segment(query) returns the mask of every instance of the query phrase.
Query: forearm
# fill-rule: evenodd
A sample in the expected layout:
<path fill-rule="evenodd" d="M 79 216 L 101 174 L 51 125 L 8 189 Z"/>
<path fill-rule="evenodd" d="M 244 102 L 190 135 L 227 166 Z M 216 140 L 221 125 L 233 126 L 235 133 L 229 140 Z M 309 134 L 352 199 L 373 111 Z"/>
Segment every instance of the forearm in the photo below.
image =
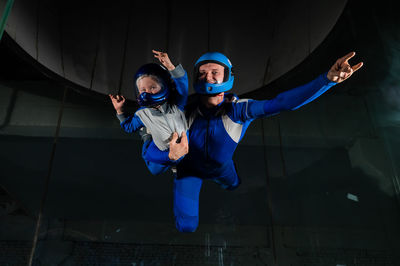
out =
<path fill-rule="evenodd" d="M 183 68 L 181 64 L 179 64 L 174 70 L 170 71 L 172 77 L 176 85 L 177 95 L 176 94 L 177 99 L 176 100 L 178 107 L 179 107 L 183 110 L 186 104 L 188 96 L 188 77 L 186 72 Z"/>
<path fill-rule="evenodd" d="M 154 163 L 166 165 L 173 165 L 179 162 L 181 159 L 174 161 L 169 158 L 169 149 L 162 151 L 155 145 L 153 141 L 152 141 L 148 144 L 146 152 L 142 154 L 144 159 L 150 161 Z"/>
<path fill-rule="evenodd" d="M 117 112 L 117 115 L 116 115 L 120 122 L 120 124 L 124 131 L 128 132 L 129 133 L 137 131 L 139 129 L 144 126 L 141 120 L 135 115 L 128 115 L 124 113 L 118 114 Z"/>
<path fill-rule="evenodd" d="M 264 102 L 264 111 L 265 115 L 270 115 L 278 113 L 284 110 L 295 110 L 308 103 L 314 100 L 320 96 L 337 83 L 331 82 L 326 76 L 326 72 L 312 81 L 304 85 L 300 86 L 288 91 L 281 93 L 275 98 Z"/>

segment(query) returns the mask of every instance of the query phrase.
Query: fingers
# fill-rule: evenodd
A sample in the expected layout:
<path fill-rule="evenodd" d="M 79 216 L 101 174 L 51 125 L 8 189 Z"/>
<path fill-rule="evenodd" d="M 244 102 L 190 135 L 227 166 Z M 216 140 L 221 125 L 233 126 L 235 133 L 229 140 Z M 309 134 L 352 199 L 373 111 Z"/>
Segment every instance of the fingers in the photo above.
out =
<path fill-rule="evenodd" d="M 166 59 L 168 58 L 168 57 L 167 53 L 165 53 L 160 51 L 152 50 L 153 54 L 154 52 L 154 57 L 158 59 L 162 62 Z"/>
<path fill-rule="evenodd" d="M 160 51 L 152 50 L 153 54 L 154 52 L 154 57 L 160 60 L 161 60 L 162 57 L 165 57 L 165 53 L 164 53 Z"/>
<path fill-rule="evenodd" d="M 353 50 L 353 52 L 351 52 L 343 57 L 342 58 L 344 63 L 348 63 L 348 60 L 352 58 L 356 54 Z"/>
<path fill-rule="evenodd" d="M 355 52 L 351 52 L 346 55 L 340 58 L 336 61 L 335 66 L 336 70 L 340 70 L 343 66 L 343 64 L 348 64 L 348 60 L 354 56 L 355 54 Z"/>
<path fill-rule="evenodd" d="M 175 131 L 172 135 L 172 140 L 171 138 L 170 144 L 175 144 L 178 138 L 178 133 L 176 132 Z"/>
<path fill-rule="evenodd" d="M 188 141 L 187 136 L 185 131 L 182 131 L 181 135 L 180 144 L 184 152 L 185 153 L 181 155 L 183 155 L 188 153 L 189 149 Z"/>
<path fill-rule="evenodd" d="M 187 136 L 185 131 L 182 131 L 181 136 L 181 143 L 188 143 L 188 141 Z"/>
<path fill-rule="evenodd" d="M 343 57 L 339 59 L 338 58 L 337 65 L 336 69 L 341 71 L 348 72 L 352 72 L 356 71 L 362 67 L 363 63 L 364 62 L 361 62 L 356 65 L 352 67 L 350 65 L 348 62 L 351 58 L 355 56 L 356 53 L 354 51 L 349 53 Z"/>
<path fill-rule="evenodd" d="M 352 67 L 353 71 L 354 72 L 361 68 L 363 66 L 363 62 L 361 62 L 357 64 Z"/>
<path fill-rule="evenodd" d="M 112 101 L 120 102 L 122 102 L 120 101 L 125 102 L 125 100 L 124 96 L 120 95 L 115 95 L 109 94 L 109 96 Z"/>
<path fill-rule="evenodd" d="M 327 75 L 328 79 L 334 82 L 340 83 L 341 82 L 349 78 L 354 72 L 358 70 L 363 66 L 363 62 L 359 62 L 359 63 L 353 66 L 352 66 L 348 63 L 349 59 L 350 59 L 355 56 L 356 53 L 353 51 L 342 57 L 338 59 L 334 65 L 332 66 Z"/>
<path fill-rule="evenodd" d="M 189 149 L 188 145 L 187 140 L 186 132 L 182 132 L 181 136 L 181 140 L 178 144 L 177 141 L 179 136 L 177 132 L 172 133 L 172 138 L 169 144 L 169 152 L 168 157 L 172 160 L 176 161 L 177 160 L 183 156 L 188 153 Z"/>
<path fill-rule="evenodd" d="M 117 101 L 117 99 L 115 95 L 109 94 L 109 96 L 112 102 L 113 101 Z"/>

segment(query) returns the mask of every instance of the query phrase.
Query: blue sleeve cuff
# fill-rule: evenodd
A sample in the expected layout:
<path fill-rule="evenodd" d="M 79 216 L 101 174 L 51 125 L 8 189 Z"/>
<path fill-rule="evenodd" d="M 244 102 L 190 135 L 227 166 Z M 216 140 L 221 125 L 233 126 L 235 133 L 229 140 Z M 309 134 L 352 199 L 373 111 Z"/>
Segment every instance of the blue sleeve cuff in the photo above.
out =
<path fill-rule="evenodd" d="M 174 162 L 175 161 L 171 161 L 169 157 L 169 150 L 165 150 L 167 151 L 163 151 L 161 158 L 163 162 L 167 163 L 168 164 L 173 164 Z"/>
<path fill-rule="evenodd" d="M 328 72 L 323 73 L 325 74 L 320 75 L 320 76 L 323 80 L 326 85 L 333 86 L 337 84 L 337 82 L 334 82 L 330 80 L 327 78 L 327 74 Z"/>

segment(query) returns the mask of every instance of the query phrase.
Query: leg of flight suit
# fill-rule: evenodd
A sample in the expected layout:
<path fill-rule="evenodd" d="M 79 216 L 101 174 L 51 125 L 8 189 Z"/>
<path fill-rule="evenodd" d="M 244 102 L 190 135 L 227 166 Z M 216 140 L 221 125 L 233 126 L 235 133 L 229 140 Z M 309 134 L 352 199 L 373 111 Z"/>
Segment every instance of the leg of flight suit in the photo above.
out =
<path fill-rule="evenodd" d="M 180 232 L 193 232 L 197 229 L 199 221 L 199 194 L 201 189 L 202 183 L 202 179 L 197 177 L 186 177 L 182 178 L 174 178 L 174 209 L 173 207 L 176 227 Z"/>

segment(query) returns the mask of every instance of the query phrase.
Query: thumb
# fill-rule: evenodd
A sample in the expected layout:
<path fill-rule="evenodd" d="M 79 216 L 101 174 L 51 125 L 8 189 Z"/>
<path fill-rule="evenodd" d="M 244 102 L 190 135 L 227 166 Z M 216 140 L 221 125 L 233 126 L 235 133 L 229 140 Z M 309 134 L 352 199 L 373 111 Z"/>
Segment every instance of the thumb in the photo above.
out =
<path fill-rule="evenodd" d="M 170 142 L 171 143 L 176 143 L 176 142 L 178 138 L 178 133 L 176 132 L 174 132 L 172 136 L 172 138 Z"/>
<path fill-rule="evenodd" d="M 181 142 L 183 142 L 187 143 L 188 142 L 187 139 L 186 131 L 182 131 L 181 136 Z"/>

